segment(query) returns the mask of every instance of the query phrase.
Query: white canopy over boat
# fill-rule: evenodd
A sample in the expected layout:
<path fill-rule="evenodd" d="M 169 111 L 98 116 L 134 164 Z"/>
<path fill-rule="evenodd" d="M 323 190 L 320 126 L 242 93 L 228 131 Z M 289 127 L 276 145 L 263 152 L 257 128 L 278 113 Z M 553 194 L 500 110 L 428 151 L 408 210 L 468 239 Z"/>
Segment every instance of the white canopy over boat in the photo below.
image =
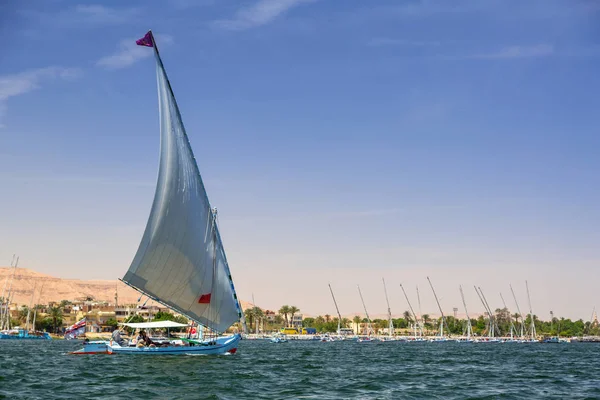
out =
<path fill-rule="evenodd" d="M 171 328 L 186 327 L 189 325 L 171 321 L 157 321 L 137 323 L 122 323 L 118 324 L 121 325 L 136 329 L 150 329 L 167 328 Z"/>

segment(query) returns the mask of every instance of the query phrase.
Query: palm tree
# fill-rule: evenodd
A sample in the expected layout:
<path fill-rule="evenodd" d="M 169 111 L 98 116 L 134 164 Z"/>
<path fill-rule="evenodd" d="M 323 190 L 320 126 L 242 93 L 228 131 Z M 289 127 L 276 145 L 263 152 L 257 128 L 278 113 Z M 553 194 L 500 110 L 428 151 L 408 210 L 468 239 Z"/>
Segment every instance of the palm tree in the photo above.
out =
<path fill-rule="evenodd" d="M 25 322 L 28 314 L 29 312 L 29 308 L 25 305 L 23 305 L 19 310 L 18 316 L 18 320 L 21 322 Z"/>
<path fill-rule="evenodd" d="M 61 307 L 54 306 L 50 308 L 49 313 L 49 317 L 51 318 L 54 331 L 54 333 L 57 333 L 58 327 L 62 325 L 63 319 L 63 311 Z"/>
<path fill-rule="evenodd" d="M 358 315 L 353 318 L 353 321 L 356 325 L 356 332 L 359 332 L 360 326 L 360 324 L 362 320 Z"/>
<path fill-rule="evenodd" d="M 293 323 L 293 320 L 294 314 L 299 312 L 300 310 L 295 306 L 290 306 L 289 308 L 290 318 L 290 322 Z"/>
<path fill-rule="evenodd" d="M 406 321 L 409 326 L 413 321 L 412 322 L 412 318 L 411 314 L 408 310 L 403 312 L 403 317 Z"/>
<path fill-rule="evenodd" d="M 351 320 L 347 318 L 342 318 L 341 322 L 341 326 L 346 329 L 351 322 Z"/>
<path fill-rule="evenodd" d="M 254 307 L 253 310 L 253 315 L 255 319 L 255 329 L 259 330 L 258 329 L 259 325 L 259 322 L 263 319 L 265 314 L 264 314 L 263 310 L 258 307 Z"/>
<path fill-rule="evenodd" d="M 283 315 L 284 319 L 285 319 L 286 327 L 289 326 L 288 319 L 288 315 L 290 312 L 290 306 L 286 305 L 283 305 L 279 310 L 279 314 Z"/>
<path fill-rule="evenodd" d="M 514 313 L 516 314 L 512 314 L 514 315 L 512 316 L 516 323 L 517 322 L 518 322 L 520 317 L 521 317 L 519 313 Z"/>
<path fill-rule="evenodd" d="M 254 318 L 254 311 L 255 307 L 254 307 L 252 308 L 251 308 L 244 310 L 244 315 L 247 321 L 250 328 L 251 329 L 253 324 Z"/>
<path fill-rule="evenodd" d="M 430 317 L 429 314 L 423 314 L 422 317 L 423 323 L 426 327 L 428 325 L 430 321 Z"/>
<path fill-rule="evenodd" d="M 275 315 L 274 319 L 274 323 L 278 325 L 282 325 L 283 323 L 283 317 L 281 315 L 277 314 L 278 315 Z"/>
<path fill-rule="evenodd" d="M 327 314 L 323 317 L 325 317 L 325 321 L 328 322 L 332 321 L 331 320 L 331 315 Z"/>

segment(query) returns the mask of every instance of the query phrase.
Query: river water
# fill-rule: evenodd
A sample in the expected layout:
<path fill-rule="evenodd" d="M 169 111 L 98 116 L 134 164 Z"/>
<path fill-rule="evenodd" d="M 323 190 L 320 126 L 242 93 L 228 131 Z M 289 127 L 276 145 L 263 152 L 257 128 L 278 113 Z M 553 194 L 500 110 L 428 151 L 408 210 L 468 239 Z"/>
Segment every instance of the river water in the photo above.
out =
<path fill-rule="evenodd" d="M 600 344 L 508 344 L 411 343 L 389 342 L 376 343 L 292 341 L 278 344 L 256 340 L 242 340 L 237 354 L 226 356 L 168 356 L 118 355 L 74 356 L 67 353 L 80 347 L 76 342 L 54 340 L 50 342 L 0 340 L 0 398 L 17 399 L 323 399 L 526 399 L 539 398 L 600 399 Z"/>

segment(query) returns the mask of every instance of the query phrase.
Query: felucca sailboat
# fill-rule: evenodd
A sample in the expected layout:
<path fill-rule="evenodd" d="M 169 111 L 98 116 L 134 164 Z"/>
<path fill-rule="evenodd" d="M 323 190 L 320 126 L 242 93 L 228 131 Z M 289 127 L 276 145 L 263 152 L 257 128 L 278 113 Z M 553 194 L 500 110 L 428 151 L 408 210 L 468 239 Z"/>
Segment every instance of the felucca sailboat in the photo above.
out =
<path fill-rule="evenodd" d="M 150 31 L 135 43 L 153 49 L 156 63 L 160 122 L 160 156 L 158 180 L 153 203 L 143 238 L 131 265 L 121 281 L 149 298 L 185 316 L 215 334 L 198 341 L 189 340 L 169 342 L 159 347 L 138 347 L 112 342 L 89 342 L 79 353 L 212 354 L 234 353 L 241 338 L 239 333 L 229 336 L 218 336 L 240 320 L 245 327 L 243 314 L 234 286 L 217 224 L 217 211 L 211 206 L 182 121 L 181 115 L 153 35 Z M 144 329 L 161 327 L 159 321 L 134 324 L 122 324 L 132 328 Z"/>

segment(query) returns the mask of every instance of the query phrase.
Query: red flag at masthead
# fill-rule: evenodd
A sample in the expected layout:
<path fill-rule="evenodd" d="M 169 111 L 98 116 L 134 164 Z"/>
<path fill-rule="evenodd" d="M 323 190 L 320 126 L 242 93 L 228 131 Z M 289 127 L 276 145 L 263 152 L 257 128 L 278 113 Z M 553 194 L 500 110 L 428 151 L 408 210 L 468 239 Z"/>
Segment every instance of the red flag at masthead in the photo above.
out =
<path fill-rule="evenodd" d="M 148 31 L 144 37 L 140 39 L 136 40 L 136 44 L 142 46 L 150 47 L 154 47 L 153 41 L 153 37 L 151 31 Z"/>

